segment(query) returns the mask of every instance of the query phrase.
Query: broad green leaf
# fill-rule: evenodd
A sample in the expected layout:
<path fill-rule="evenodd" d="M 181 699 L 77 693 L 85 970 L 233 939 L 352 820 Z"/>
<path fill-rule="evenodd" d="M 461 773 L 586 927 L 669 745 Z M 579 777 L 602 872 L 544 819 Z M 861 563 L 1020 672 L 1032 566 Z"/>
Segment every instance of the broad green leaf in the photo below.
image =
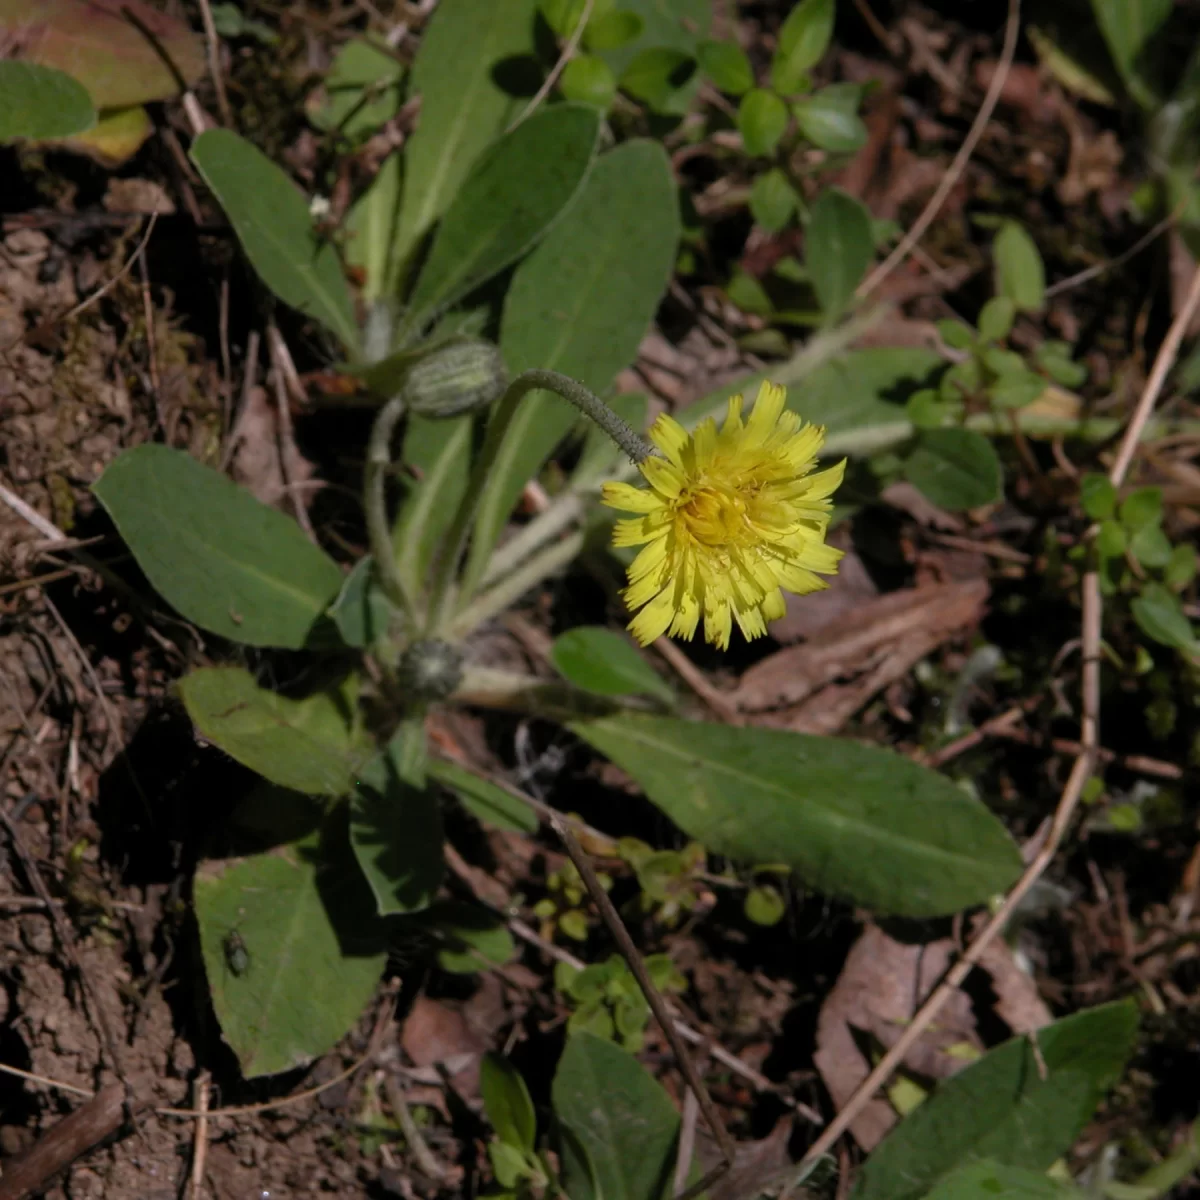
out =
<path fill-rule="evenodd" d="M 1196 576 L 1200 560 L 1195 547 L 1190 544 L 1182 544 L 1174 547 L 1164 573 L 1164 582 L 1171 588 L 1183 588 L 1190 584 Z"/>
<path fill-rule="evenodd" d="M 582 1146 L 583 1154 L 572 1153 L 567 1145 L 563 1157 L 563 1185 L 571 1200 L 659 1200 L 669 1194 L 680 1122 L 679 1114 L 663 1089 L 628 1052 L 610 1042 L 583 1031 L 570 1033 L 552 1084 L 552 1102 L 555 1115 Z"/>
<path fill-rule="evenodd" d="M 750 62 L 741 47 L 731 42 L 704 40 L 697 45 L 696 54 L 701 71 L 705 74 L 718 89 L 731 95 L 740 96 L 754 86 L 754 75 Z"/>
<path fill-rule="evenodd" d="M 643 101 L 656 111 L 665 113 L 672 100 L 694 75 L 695 63 L 690 55 L 682 51 L 665 47 L 651 47 L 640 52 L 623 71 L 619 80 L 622 90 L 637 99 Z"/>
<path fill-rule="evenodd" d="M 580 54 L 570 60 L 560 76 L 559 88 L 566 100 L 591 105 L 603 111 L 609 109 L 617 90 L 617 82 L 610 68 L 602 58 L 588 54 Z"/>
<path fill-rule="evenodd" d="M 561 104 L 540 110 L 494 144 L 479 160 L 459 189 L 441 221 L 410 301 L 415 321 L 432 312 L 441 311 L 516 260 L 541 237 L 578 191 L 592 160 L 599 127 L 598 113 L 588 105 Z"/>
<path fill-rule="evenodd" d="M 1136 622 L 1144 634 L 1160 644 L 1192 653 L 1200 651 L 1200 641 L 1183 610 L 1178 597 L 1163 585 L 1152 582 L 1144 585 L 1140 594 L 1131 601 L 1131 609 Z"/>
<path fill-rule="evenodd" d="M 1114 63 L 1132 97 L 1145 108 L 1154 108 L 1160 96 L 1159 80 L 1155 70 L 1143 61 L 1147 45 L 1169 17 L 1173 6 L 1172 0 L 1091 0 L 1091 6 Z"/>
<path fill-rule="evenodd" d="M 832 323 L 845 311 L 874 254 L 870 214 L 860 201 L 837 188 L 831 187 L 824 190 L 812 208 L 805 239 L 807 264 L 813 288 L 827 323 Z"/>
<path fill-rule="evenodd" d="M 267 287 L 283 302 L 318 320 L 337 335 L 348 352 L 356 351 L 359 336 L 349 291 L 334 244 L 317 238 L 305 197 L 285 173 L 252 144 L 229 130 L 215 129 L 201 134 L 192 144 L 190 156 L 225 211 L 252 266 Z"/>
<path fill-rule="evenodd" d="M 194 904 L 211 998 L 223 1033 L 247 1077 L 269 1075 L 303 1066 L 329 1051 L 355 1024 L 374 992 L 386 960 L 386 934 L 382 923 L 374 916 L 371 896 L 347 847 L 344 811 L 336 812 L 322 835 L 241 860 L 203 863 L 197 871 L 194 884 Z"/>
<path fill-rule="evenodd" d="M 1009 886 L 1020 872 L 1020 854 L 999 821 L 978 801 L 944 777 L 890 751 L 846 739 L 824 738 L 762 728 L 740 728 L 627 713 L 571 724 L 574 731 L 633 777 L 651 800 L 684 831 L 712 851 L 751 865 L 786 863 L 812 888 L 850 898 L 879 912 L 932 917 L 983 902 Z"/>
<path fill-rule="evenodd" d="M 1083 1193 L 1051 1177 L 1044 1172 L 1031 1171 L 986 1159 L 968 1163 L 950 1173 L 931 1191 L 925 1196 L 925 1200 L 1013 1200 L 1083 1200 Z"/>
<path fill-rule="evenodd" d="M 364 272 L 363 299 L 370 306 L 385 294 L 390 273 L 397 215 L 401 196 L 402 160 L 400 152 L 396 151 L 386 158 L 371 185 L 349 210 L 346 221 L 345 259 L 349 266 L 358 268 Z"/>
<path fill-rule="evenodd" d="M 577 199 L 530 256 L 517 269 L 506 297 L 499 342 L 512 375 L 533 367 L 559 370 L 603 396 L 619 371 L 633 361 L 672 273 L 679 233 L 676 192 L 670 164 L 660 143 L 633 139 L 598 159 Z M 481 502 L 470 557 L 470 580 L 477 580 L 521 491 L 578 418 L 574 408 L 554 395 L 536 391 L 523 400 L 507 432 Z"/>
<path fill-rule="evenodd" d="M 211 667 L 190 671 L 177 684 L 187 712 L 200 734 L 230 756 L 276 785 L 307 794 L 334 796 L 346 794 L 354 787 L 356 769 L 369 753 L 358 734 L 357 683 L 352 675 L 340 688 L 321 691 L 295 701 L 258 685 L 251 674 L 240 667 Z"/>
<path fill-rule="evenodd" d="M 393 609 L 378 579 L 373 558 L 367 554 L 355 566 L 329 610 L 329 615 L 344 643 L 352 648 L 362 648 L 375 645 L 388 635 L 393 615 Z"/>
<path fill-rule="evenodd" d="M 20 138 L 34 140 L 62 138 L 85 131 L 96 123 L 96 113 L 86 89 L 68 74 L 52 68 L 15 60 L 0 60 L 0 141 Z"/>
<path fill-rule="evenodd" d="M 961 1166 L 981 1158 L 1034 1171 L 1045 1170 L 1070 1148 L 1108 1089 L 1117 1081 L 1136 1038 L 1138 1015 L 1135 1003 L 1126 1000 L 1075 1014 L 1035 1032 L 1036 1051 L 1027 1036 L 1016 1036 L 945 1082 L 877 1147 L 862 1169 L 852 1200 L 917 1200 Z"/>
<path fill-rule="evenodd" d="M 747 92 L 742 98 L 737 111 L 737 126 L 742 138 L 746 154 L 753 156 L 771 155 L 785 131 L 788 123 L 788 113 L 786 105 L 775 93 L 762 89 L 756 88 Z"/>
<path fill-rule="evenodd" d="M 1152 525 L 1160 524 L 1163 517 L 1163 500 L 1161 488 L 1155 487 L 1144 487 L 1131 492 L 1120 502 L 1120 520 L 1129 530 L 1136 530 Z"/>
<path fill-rule="evenodd" d="M 833 0 L 802 0 L 793 7 L 780 29 L 776 51 L 771 70 L 771 84 L 779 93 L 790 94 L 801 88 L 811 67 L 817 64 L 825 53 L 832 36 L 835 5 Z"/>
<path fill-rule="evenodd" d="M 1149 525 L 1135 531 L 1129 540 L 1129 551 L 1142 567 L 1158 570 L 1165 568 L 1170 560 L 1172 551 L 1170 542 L 1160 525 Z"/>
<path fill-rule="evenodd" d="M 431 758 L 427 765 L 429 775 L 455 793 L 466 807 L 481 821 L 500 829 L 528 833 L 536 832 L 539 826 L 539 818 L 527 805 L 504 789 L 453 762 L 443 759 Z"/>
<path fill-rule="evenodd" d="M 915 448 L 904 464 L 905 477 L 932 503 L 949 511 L 958 511 L 978 507 L 998 500 L 1001 496 L 1002 468 L 991 442 L 982 435 L 966 429 L 945 428 L 923 430 L 918 437 Z"/>
<path fill-rule="evenodd" d="M 483 1057 L 480 1076 L 480 1090 L 488 1119 L 500 1140 L 531 1154 L 535 1150 L 536 1128 L 536 1117 L 532 1101 L 522 1076 L 509 1061 L 492 1052 Z"/>
<path fill-rule="evenodd" d="M 323 131 L 335 131 L 343 138 L 354 140 L 371 134 L 396 114 L 400 106 L 400 86 L 403 76 L 403 68 L 394 56 L 381 46 L 361 37 L 346 42 L 339 51 L 324 81 L 324 95 L 317 104 L 310 106 L 309 119 Z"/>
<path fill-rule="evenodd" d="M 795 189 L 781 168 L 776 167 L 764 172 L 756 178 L 751 188 L 749 203 L 751 213 L 757 223 L 768 232 L 777 232 L 784 228 L 797 211 L 798 199 Z"/>
<path fill-rule="evenodd" d="M 428 581 L 428 574 L 439 542 L 448 529 L 468 481 L 473 422 L 470 413 L 450 419 L 411 417 L 406 430 L 403 451 L 403 462 L 420 475 L 401 505 L 393 530 L 393 544 L 398 569 L 414 594 Z"/>
<path fill-rule="evenodd" d="M 533 57 L 535 0 L 492 0 L 481 6 L 477 0 L 442 0 L 423 34 L 410 77 L 410 94 L 421 95 L 421 120 L 404 148 L 405 184 L 393 256 L 397 270 L 404 267 L 416 246 L 450 204 L 481 153 L 497 137 L 529 101 L 506 90 L 504 66 Z"/>
<path fill-rule="evenodd" d="M 1045 296 L 1045 273 L 1043 261 L 1035 243 L 1024 227 L 1013 221 L 1005 221 L 992 244 L 996 276 L 996 291 L 998 295 L 1007 296 L 1019 310 L 1038 311 L 1043 307 Z"/>
<path fill-rule="evenodd" d="M 860 90 L 856 85 L 833 85 L 794 103 L 792 109 L 801 133 L 816 146 L 832 153 L 853 153 L 865 144 L 867 136 L 866 126 L 857 112 Z"/>
<path fill-rule="evenodd" d="M 359 771 L 357 787 L 350 803 L 350 838 L 355 855 L 375 898 L 379 916 L 417 912 L 428 908 L 436 897 L 443 875 L 443 830 L 439 803 L 432 789 L 426 786 L 423 771 L 414 771 L 406 758 L 413 739 L 424 739 L 423 729 L 418 722 L 397 734 L 385 751 Z"/>
<path fill-rule="evenodd" d="M 600 626 L 586 626 L 572 629 L 559 636 L 551 646 L 551 660 L 562 675 L 575 686 L 598 695 L 613 696 L 647 695 L 659 698 L 670 704 L 675 699 L 672 689 L 649 665 L 633 645 L 624 637 Z"/>
<path fill-rule="evenodd" d="M 118 456 L 92 487 L 153 587 L 187 619 L 220 636 L 245 644 L 299 649 L 308 644 L 342 586 L 342 572 L 325 553 L 313 545 L 290 517 L 261 503 L 229 479 L 178 450 L 149 443 Z"/>
<path fill-rule="evenodd" d="M 22 61 L 63 71 L 84 87 L 97 110 L 122 109 L 176 96 L 182 86 L 193 86 L 205 73 L 205 57 L 201 41 L 182 21 L 141 0 L 104 4 L 83 0 L 0 0 L 0 41 L 18 47 Z"/>

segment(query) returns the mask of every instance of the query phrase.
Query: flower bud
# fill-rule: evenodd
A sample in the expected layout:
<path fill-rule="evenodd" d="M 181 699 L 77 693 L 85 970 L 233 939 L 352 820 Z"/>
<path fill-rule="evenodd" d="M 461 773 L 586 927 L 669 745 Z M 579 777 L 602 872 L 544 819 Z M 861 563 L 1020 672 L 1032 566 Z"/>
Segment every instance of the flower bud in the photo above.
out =
<path fill-rule="evenodd" d="M 400 659 L 398 674 L 400 685 L 417 700 L 441 700 L 451 695 L 460 684 L 463 676 L 463 655 L 458 647 L 439 639 L 424 639 L 412 643 L 405 651 Z"/>
<path fill-rule="evenodd" d="M 487 406 L 503 394 L 509 381 L 499 349 L 485 340 L 462 339 L 449 342 L 424 356 L 411 367 L 403 386 L 409 410 L 423 416 L 439 418 L 452 417 Z"/>

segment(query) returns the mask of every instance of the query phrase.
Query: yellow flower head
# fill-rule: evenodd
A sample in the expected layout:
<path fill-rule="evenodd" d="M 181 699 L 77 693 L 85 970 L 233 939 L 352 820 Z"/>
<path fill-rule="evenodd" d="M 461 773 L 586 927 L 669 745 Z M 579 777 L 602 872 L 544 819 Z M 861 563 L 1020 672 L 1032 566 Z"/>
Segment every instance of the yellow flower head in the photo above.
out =
<path fill-rule="evenodd" d="M 643 646 L 665 633 L 691 640 L 703 613 L 705 638 L 723 650 L 728 647 L 734 618 L 747 640 L 766 634 L 766 623 L 785 615 L 783 589 L 800 595 L 828 587 L 819 574 L 835 574 L 842 552 L 825 544 L 832 494 L 842 480 L 846 462 L 816 473 L 813 469 L 825 432 L 784 409 L 786 389 L 764 382 L 749 417 L 742 422 L 743 396 L 732 396 L 723 427 L 706 418 L 691 435 L 673 418 L 660 414 L 648 436 L 664 457 L 649 457 L 638 466 L 650 488 L 612 482 L 603 487 L 603 504 L 641 515 L 615 523 L 614 546 L 645 545 L 630 566 L 624 598 L 635 615 L 628 628 Z"/>

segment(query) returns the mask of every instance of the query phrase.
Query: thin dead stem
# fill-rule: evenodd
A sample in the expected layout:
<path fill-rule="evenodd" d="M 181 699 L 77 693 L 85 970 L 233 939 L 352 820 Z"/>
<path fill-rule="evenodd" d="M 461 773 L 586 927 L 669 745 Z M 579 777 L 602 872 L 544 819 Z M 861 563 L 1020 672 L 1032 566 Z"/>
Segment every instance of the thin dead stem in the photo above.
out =
<path fill-rule="evenodd" d="M 506 132 L 510 132 L 532 115 L 549 94 L 557 82 L 567 64 L 576 53 L 592 11 L 594 0 L 586 0 L 576 25 L 552 69 L 526 107 L 509 127 Z"/>
<path fill-rule="evenodd" d="M 1019 28 L 1020 0 L 1010 0 L 1002 52 L 983 102 L 963 143 L 934 193 L 916 221 L 889 256 L 859 285 L 855 295 L 861 299 L 873 292 L 911 253 L 940 211 L 945 201 L 958 182 L 993 113 L 1010 70 L 1015 52 Z"/>

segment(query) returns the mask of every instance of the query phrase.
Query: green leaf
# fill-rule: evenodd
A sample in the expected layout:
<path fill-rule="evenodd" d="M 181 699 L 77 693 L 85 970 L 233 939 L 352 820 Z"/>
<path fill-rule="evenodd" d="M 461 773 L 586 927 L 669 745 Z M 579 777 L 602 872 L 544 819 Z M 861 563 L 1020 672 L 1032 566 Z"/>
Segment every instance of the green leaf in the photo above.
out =
<path fill-rule="evenodd" d="M 744 911 L 747 919 L 760 926 L 769 927 L 778 924 L 786 912 L 785 902 L 780 892 L 774 886 L 754 886 L 747 894 L 744 903 Z"/>
<path fill-rule="evenodd" d="M 1005 221 L 993 242 L 993 253 L 996 275 L 996 294 L 1008 297 L 1019 311 L 1040 311 L 1045 299 L 1045 272 L 1042 259 L 1035 243 L 1024 227 L 1013 221 Z"/>
<path fill-rule="evenodd" d="M 936 327 L 939 335 L 949 348 L 959 350 L 968 350 L 975 344 L 975 331 L 961 321 L 950 319 L 944 319 L 936 322 Z"/>
<path fill-rule="evenodd" d="M 556 638 L 551 648 L 551 660 L 562 675 L 576 686 L 598 695 L 613 696 L 647 695 L 657 697 L 670 704 L 675 700 L 673 690 L 649 665 L 637 650 L 625 637 L 599 626 L 586 626 L 572 629 Z"/>
<path fill-rule="evenodd" d="M 348 288 L 334 244 L 316 237 L 306 198 L 284 172 L 253 145 L 230 130 L 216 129 L 204 132 L 193 141 L 189 155 L 224 210 L 252 266 L 267 287 L 282 301 L 319 321 L 337 335 L 348 352 L 356 351 L 359 333 Z"/>
<path fill-rule="evenodd" d="M 438 968 L 452 974 L 476 974 L 493 966 L 503 965 L 512 960 L 516 952 L 515 943 L 502 918 L 476 904 L 449 902 L 436 904 L 427 911 L 426 918 L 433 926 L 442 944 L 437 954 Z"/>
<path fill-rule="evenodd" d="M 539 0 L 538 7 L 547 24 L 558 38 L 567 39 L 574 33 L 585 12 L 586 0 Z"/>
<path fill-rule="evenodd" d="M 180 451 L 150 443 L 122 453 L 92 487 L 153 587 L 186 618 L 212 633 L 244 644 L 299 649 L 308 644 L 342 585 L 342 572 L 325 553 L 313 545 L 290 517 L 265 505 L 225 477 Z"/>
<path fill-rule="evenodd" d="M 688 81 L 694 72 L 694 59 L 684 52 L 666 47 L 654 47 L 641 51 L 620 75 L 620 87 L 631 96 L 644 102 L 656 111 L 663 111 L 672 98 Z"/>
<path fill-rule="evenodd" d="M 593 51 L 614 50 L 624 46 L 639 38 L 644 29 L 644 21 L 637 12 L 621 8 L 593 15 L 585 29 L 583 41 L 586 48 Z"/>
<path fill-rule="evenodd" d="M 980 312 L 978 323 L 980 337 L 989 341 L 1001 341 L 1008 337 L 1014 322 L 1016 310 L 1013 300 L 1008 296 L 996 296 L 986 302 Z"/>
<path fill-rule="evenodd" d="M 603 396 L 619 371 L 633 361 L 670 278 L 680 233 L 675 184 L 669 161 L 660 143 L 632 139 L 598 159 L 574 204 L 514 274 L 502 315 L 500 345 L 512 375 L 533 367 L 559 370 Z M 482 499 L 471 549 L 468 583 L 478 578 L 524 486 L 578 418 L 569 404 L 543 391 L 524 398 L 508 430 Z"/>
<path fill-rule="evenodd" d="M 692 66 L 699 40 L 707 36 L 712 18 L 712 0 L 617 0 L 621 9 L 637 13 L 643 20 L 643 31 L 641 37 L 616 49 L 598 51 L 619 80 L 635 60 L 642 55 L 647 47 L 667 49 L 684 57 L 676 58 L 678 86 L 669 77 L 670 91 L 656 96 L 652 106 L 659 114 L 681 116 L 689 110 L 699 83 L 699 74 Z"/>
<path fill-rule="evenodd" d="M 1006 1165 L 987 1159 L 967 1163 L 948 1174 L 923 1200 L 996 1200 L 1000 1196 L 1006 1200 L 1083 1200 L 1083 1193 L 1052 1178 L 1045 1173 Z"/>
<path fill-rule="evenodd" d="M 323 103 L 310 109 L 309 117 L 320 130 L 338 132 L 342 137 L 352 140 L 360 139 L 372 133 L 397 114 L 400 106 L 400 86 L 404 71 L 396 59 L 383 48 L 362 37 L 347 41 L 339 51 L 324 81 L 325 96 Z"/>
<path fill-rule="evenodd" d="M 502 1142 L 532 1154 L 536 1145 L 536 1117 L 532 1101 L 522 1076 L 510 1062 L 496 1054 L 490 1052 L 483 1057 L 480 1076 L 480 1090 L 488 1120 Z"/>
<path fill-rule="evenodd" d="M 983 805 L 942 776 L 889 751 L 847 740 L 816 737 L 762 728 L 735 728 L 647 715 L 629 713 L 573 724 L 570 728 L 637 780 L 651 801 L 708 850 L 750 864 L 787 864 L 815 889 L 852 898 L 876 910 L 912 916 L 937 916 L 979 903 L 1006 889 L 1020 872 L 1020 856 L 1003 827 Z"/>
<path fill-rule="evenodd" d="M 238 667 L 197 668 L 183 677 L 177 685 L 188 714 L 201 735 L 236 760 L 275 784 L 298 792 L 334 796 L 346 794 L 353 787 L 356 769 L 368 753 L 357 735 L 357 686 L 353 675 L 340 687 L 295 700 L 258 686 L 250 672 Z"/>
<path fill-rule="evenodd" d="M 1080 482 L 1080 500 L 1084 511 L 1089 518 L 1096 521 L 1105 520 L 1113 516 L 1116 508 L 1116 489 L 1106 476 L 1095 473 L 1088 473 L 1083 476 Z"/>
<path fill-rule="evenodd" d="M 737 114 L 737 125 L 742 137 L 746 154 L 753 156 L 763 156 L 772 154 L 787 127 L 788 115 L 786 105 L 777 95 L 767 90 L 755 88 L 749 91 L 742 97 Z"/>
<path fill-rule="evenodd" d="M 610 68 L 602 58 L 588 54 L 579 54 L 568 62 L 559 79 L 559 89 L 567 100 L 590 105 L 605 111 L 610 107 L 617 90 L 617 82 Z"/>
<path fill-rule="evenodd" d="M 405 180 L 393 256 L 398 269 L 407 263 L 414 249 L 456 195 L 480 155 L 529 101 L 506 92 L 500 67 L 533 56 L 535 0 L 494 0 L 482 6 L 475 0 L 442 0 L 423 33 L 410 78 L 410 94 L 421 95 L 420 122 L 404 147 Z"/>
<path fill-rule="evenodd" d="M 1102 522 L 1097 535 L 1097 548 L 1102 558 L 1115 558 L 1124 555 L 1129 541 L 1124 527 L 1114 520 L 1109 519 Z"/>
<path fill-rule="evenodd" d="M 801 0 L 792 10 L 780 28 L 776 52 L 771 66 L 771 82 L 776 91 L 786 95 L 800 90 L 810 68 L 818 63 L 827 50 L 832 37 L 835 8 L 834 0 Z"/>
<path fill-rule="evenodd" d="M 1000 498 L 1003 476 L 1001 464 L 990 441 L 980 434 L 964 429 L 931 429 L 920 432 L 914 450 L 905 463 L 905 477 L 932 503 L 949 511 L 959 511 L 992 503 Z"/>
<path fill-rule="evenodd" d="M 1131 609 L 1136 622 L 1144 634 L 1156 642 L 1177 649 L 1194 653 L 1200 648 L 1195 632 L 1183 611 L 1178 597 L 1161 584 L 1149 582 L 1131 603 Z"/>
<path fill-rule="evenodd" d="M 70 75 L 50 67 L 7 59 L 0 61 L 0 142 L 20 138 L 34 140 L 65 138 L 91 128 L 96 122 L 96 113 L 87 90 Z"/>
<path fill-rule="evenodd" d="M 395 229 L 401 194 L 402 162 L 401 154 L 398 150 L 387 157 L 368 189 L 352 206 L 346 218 L 345 258 L 348 265 L 364 272 L 363 297 L 367 305 L 373 304 L 385 294 L 391 270 Z"/>
<path fill-rule="evenodd" d="M 768 232 L 777 232 L 784 228 L 797 211 L 798 197 L 785 172 L 779 168 L 772 168 L 756 178 L 751 188 L 749 203 L 751 213 L 757 223 Z"/>
<path fill-rule="evenodd" d="M 973 1160 L 990 1159 L 1005 1165 L 1044 1171 L 1072 1146 L 1107 1090 L 1116 1082 L 1135 1041 L 1138 1019 L 1136 1004 L 1125 1000 L 1079 1013 L 1036 1031 L 1037 1051 L 1026 1036 L 1014 1037 L 942 1084 L 876 1148 L 862 1169 L 852 1200 L 917 1200 L 961 1166 Z"/>
<path fill-rule="evenodd" d="M 696 55 L 700 69 L 719 90 L 734 96 L 740 96 L 754 87 L 754 74 L 748 58 L 742 48 L 730 42 L 705 40 L 697 44 Z"/>
<path fill-rule="evenodd" d="M 523 255 L 539 239 L 577 193 L 591 164 L 599 127 L 599 115 L 588 105 L 561 104 L 539 110 L 492 146 L 465 179 L 441 221 L 411 299 L 414 325 L 420 323 L 420 316 L 443 310 Z"/>
<path fill-rule="evenodd" d="M 349 647 L 362 648 L 374 645 L 388 635 L 393 610 L 379 582 L 372 556 L 366 555 L 356 564 L 328 612 L 343 642 Z"/>
<path fill-rule="evenodd" d="M 1152 109 L 1157 106 L 1160 91 L 1154 70 L 1141 61 L 1149 41 L 1167 20 L 1173 7 L 1172 0 L 1091 0 L 1091 7 L 1117 69 L 1134 99 L 1144 108 Z"/>
<path fill-rule="evenodd" d="M 425 785 L 423 770 L 415 770 L 410 760 L 415 741 L 425 739 L 419 720 L 397 732 L 386 750 L 361 770 L 350 807 L 350 839 L 355 856 L 375 898 L 379 916 L 418 912 L 431 906 L 443 878 L 443 833 L 440 807 L 434 792 Z M 423 754 L 423 744 L 415 753 Z"/>
<path fill-rule="evenodd" d="M 663 1089 L 630 1054 L 610 1042 L 583 1031 L 570 1033 L 551 1088 L 554 1113 L 583 1147 L 584 1154 L 563 1154 L 563 1187 L 572 1200 L 659 1200 L 669 1194 L 680 1122 L 679 1114 Z"/>
<path fill-rule="evenodd" d="M 350 1030 L 373 995 L 387 957 L 384 926 L 373 914 L 371 896 L 346 845 L 344 812 L 339 809 L 322 834 L 242 860 L 202 863 L 194 880 L 194 904 L 203 957 L 213 1004 L 224 1036 L 248 1077 L 274 1074 L 306 1065 L 329 1050 Z M 245 958 L 231 954 L 240 945 Z"/>
<path fill-rule="evenodd" d="M 846 309 L 874 254 L 870 215 L 861 202 L 838 188 L 831 187 L 824 190 L 812 208 L 806 235 L 806 259 L 811 281 L 826 322 L 835 321 Z"/>
<path fill-rule="evenodd" d="M 1120 504 L 1120 520 L 1131 532 L 1148 526 L 1161 524 L 1163 516 L 1162 491 L 1156 487 L 1146 487 L 1130 492 Z"/>
<path fill-rule="evenodd" d="M 1190 584 L 1197 575 L 1198 555 L 1195 547 L 1190 544 L 1182 544 L 1174 547 L 1164 573 L 1164 583 L 1173 588 L 1183 588 Z"/>
<path fill-rule="evenodd" d="M 1044 378 L 1022 366 L 1019 371 L 1002 377 L 987 386 L 986 391 L 993 405 L 998 409 L 1019 410 L 1037 401 L 1046 390 L 1046 382 Z"/>
<path fill-rule="evenodd" d="M 801 133 L 816 146 L 832 153 L 854 153 L 865 144 L 867 137 L 866 126 L 856 111 L 858 88 L 854 87 L 854 104 L 848 104 L 834 89 L 841 85 L 834 85 L 794 103 L 791 107 Z"/>
<path fill-rule="evenodd" d="M 433 758 L 426 765 L 430 776 L 457 794 L 462 803 L 481 821 L 497 828 L 514 832 L 535 833 L 539 826 L 539 819 L 532 809 L 511 793 L 454 762 Z"/>
<path fill-rule="evenodd" d="M 1141 566 L 1150 569 L 1164 569 L 1170 561 L 1172 552 L 1170 541 L 1159 525 L 1148 525 L 1135 531 L 1129 541 L 1129 550 Z"/>

